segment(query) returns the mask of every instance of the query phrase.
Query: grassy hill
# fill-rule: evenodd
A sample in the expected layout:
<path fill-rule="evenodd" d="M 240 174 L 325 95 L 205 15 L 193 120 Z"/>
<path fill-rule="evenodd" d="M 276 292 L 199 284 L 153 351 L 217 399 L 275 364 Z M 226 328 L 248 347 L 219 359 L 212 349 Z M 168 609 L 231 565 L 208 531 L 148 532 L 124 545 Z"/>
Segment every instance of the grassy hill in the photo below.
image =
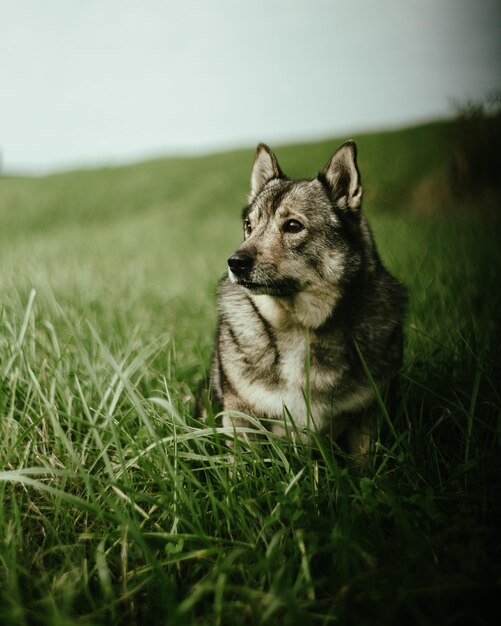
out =
<path fill-rule="evenodd" d="M 474 183 L 474 163 L 487 167 L 475 153 L 463 152 L 471 131 L 458 121 L 356 136 L 368 214 L 385 263 L 409 288 L 410 300 L 400 406 L 381 425 L 377 452 L 367 476 L 361 477 L 347 467 L 342 453 L 317 436 L 308 447 L 268 438 L 236 455 L 242 472 L 230 474 L 223 432 L 195 423 L 190 416 L 193 394 L 207 367 L 215 323 L 214 288 L 241 236 L 240 212 L 246 201 L 253 149 L 187 159 L 163 159 L 123 167 L 71 172 L 40 178 L 0 177 L 0 427 L 3 445 L 0 457 L 0 616 L 5 624 L 97 624 L 101 623 L 238 624 L 488 623 L 499 584 L 499 454 L 500 242 L 499 191 L 494 187 L 457 186 L 457 162 L 466 163 Z M 312 144 L 273 147 L 286 174 L 299 177 L 315 176 L 345 137 Z"/>

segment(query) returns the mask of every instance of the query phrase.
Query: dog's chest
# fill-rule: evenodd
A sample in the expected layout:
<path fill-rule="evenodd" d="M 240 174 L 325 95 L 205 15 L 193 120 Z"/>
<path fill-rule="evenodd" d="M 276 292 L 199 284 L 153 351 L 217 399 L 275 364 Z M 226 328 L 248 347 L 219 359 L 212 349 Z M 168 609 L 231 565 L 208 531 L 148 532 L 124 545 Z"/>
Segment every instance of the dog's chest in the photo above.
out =
<path fill-rule="evenodd" d="M 323 395 L 334 387 L 342 374 L 343 368 L 341 360 L 332 346 L 325 344 L 323 345 L 316 341 L 315 337 L 301 329 L 281 333 L 277 335 L 277 344 L 279 355 L 279 378 L 283 388 L 289 394 L 293 394 L 300 390 L 302 394 L 309 393 L 313 395 Z"/>
<path fill-rule="evenodd" d="M 284 389 L 294 390 L 306 386 L 307 372 L 310 368 L 308 361 L 309 353 L 308 344 L 308 340 L 304 333 L 296 332 L 277 333 L 277 340 L 279 379 Z"/>
<path fill-rule="evenodd" d="M 306 426 L 312 414 L 318 422 L 317 427 L 322 428 L 330 415 L 330 393 L 339 378 L 339 372 L 324 367 L 318 359 L 311 357 L 310 338 L 303 329 L 289 329 L 284 332 L 276 332 L 275 336 L 278 359 L 274 365 L 276 369 L 275 376 L 267 377 L 264 371 L 262 379 L 254 379 L 247 387 L 244 394 L 258 413 L 279 418 L 284 414 L 284 408 L 292 415 L 299 428 Z"/>

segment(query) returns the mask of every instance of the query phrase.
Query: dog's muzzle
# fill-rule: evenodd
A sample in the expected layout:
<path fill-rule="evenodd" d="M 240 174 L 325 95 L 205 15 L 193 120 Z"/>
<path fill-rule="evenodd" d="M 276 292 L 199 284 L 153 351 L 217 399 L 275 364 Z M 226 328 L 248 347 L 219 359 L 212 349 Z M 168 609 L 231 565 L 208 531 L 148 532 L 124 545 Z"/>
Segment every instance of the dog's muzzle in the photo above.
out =
<path fill-rule="evenodd" d="M 249 273 L 252 269 L 254 265 L 254 257 L 244 252 L 236 251 L 228 260 L 228 265 L 233 274 L 237 277 L 241 277 Z"/>

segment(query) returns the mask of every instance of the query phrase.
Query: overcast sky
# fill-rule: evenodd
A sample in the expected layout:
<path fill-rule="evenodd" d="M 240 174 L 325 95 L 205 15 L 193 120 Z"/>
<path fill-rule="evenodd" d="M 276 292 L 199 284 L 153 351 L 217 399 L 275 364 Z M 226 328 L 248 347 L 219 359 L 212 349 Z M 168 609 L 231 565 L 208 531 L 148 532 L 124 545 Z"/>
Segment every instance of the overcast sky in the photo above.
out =
<path fill-rule="evenodd" d="M 330 136 L 379 127 L 396 126 L 451 113 L 451 99 L 477 98 L 501 87 L 501 4 L 500 0 L 57 0 L 0 0 L 0 148 L 4 170 L 42 172 L 81 165 L 112 163 L 163 154 L 188 153 L 253 144 L 261 140 L 273 143 Z"/>

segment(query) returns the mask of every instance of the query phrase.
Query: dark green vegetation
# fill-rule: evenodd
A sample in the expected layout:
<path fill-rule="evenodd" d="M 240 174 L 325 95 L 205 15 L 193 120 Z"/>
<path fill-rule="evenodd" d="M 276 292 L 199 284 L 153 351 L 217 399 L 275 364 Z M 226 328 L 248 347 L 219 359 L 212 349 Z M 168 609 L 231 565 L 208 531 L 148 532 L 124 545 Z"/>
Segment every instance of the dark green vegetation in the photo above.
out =
<path fill-rule="evenodd" d="M 356 137 L 365 191 L 365 205 L 386 264 L 409 287 L 410 301 L 400 403 L 388 416 L 382 411 L 377 450 L 364 477 L 357 474 L 329 441 L 313 436 L 309 446 L 267 437 L 236 452 L 237 471 L 230 472 L 224 432 L 191 420 L 192 394 L 207 367 L 215 319 L 213 289 L 241 235 L 240 210 L 245 205 L 253 150 L 192 159 L 167 159 L 126 167 L 67 173 L 39 179 L 0 178 L 0 619 L 1 624 L 323 624 L 488 624 L 492 621 L 501 573 L 498 533 L 500 518 L 499 468 L 501 403 L 499 397 L 500 242 L 499 191 L 494 177 L 458 185 L 458 162 L 489 168 L 490 159 L 479 161 L 471 120 Z M 343 138 L 311 145 L 276 148 L 278 159 L 290 176 L 314 176 Z M 485 128 L 499 128 L 492 119 Z"/>

